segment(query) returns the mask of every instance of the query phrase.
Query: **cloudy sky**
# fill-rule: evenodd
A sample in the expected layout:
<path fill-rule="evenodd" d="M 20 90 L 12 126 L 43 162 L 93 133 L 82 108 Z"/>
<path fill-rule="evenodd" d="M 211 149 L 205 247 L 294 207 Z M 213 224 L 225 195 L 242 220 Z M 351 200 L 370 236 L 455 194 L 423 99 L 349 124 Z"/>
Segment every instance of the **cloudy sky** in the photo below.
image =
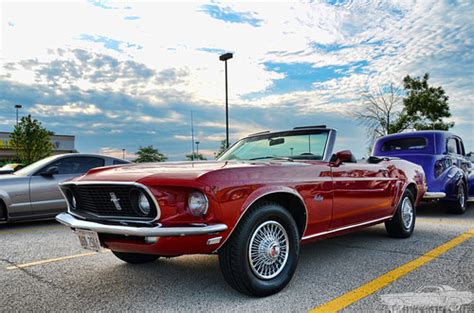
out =
<path fill-rule="evenodd" d="M 453 130 L 464 138 L 467 151 L 474 151 L 474 3 L 470 1 L 365 1 L 321 0 L 300 2 L 157 2 L 67 1 L 41 2 L 1 1 L 0 66 L 0 131 L 11 131 L 15 122 L 14 104 L 24 105 L 21 114 L 31 114 L 56 133 L 76 135 L 76 148 L 81 152 L 98 152 L 121 155 L 123 147 L 130 155 L 140 146 L 153 144 L 173 160 L 182 159 L 191 149 L 189 112 L 193 111 L 196 137 L 201 143 L 199 149 L 210 157 L 225 137 L 224 84 L 224 64 L 217 59 L 222 52 L 234 52 L 234 57 L 229 63 L 230 141 L 257 131 L 285 129 L 303 125 L 326 124 L 339 130 L 337 149 L 349 148 L 359 157 L 368 153 L 365 129 L 352 118 L 352 113 L 360 108 L 360 93 L 394 82 L 398 84 L 405 75 L 419 76 L 429 71 L 431 84 L 445 87 L 456 125 Z"/>

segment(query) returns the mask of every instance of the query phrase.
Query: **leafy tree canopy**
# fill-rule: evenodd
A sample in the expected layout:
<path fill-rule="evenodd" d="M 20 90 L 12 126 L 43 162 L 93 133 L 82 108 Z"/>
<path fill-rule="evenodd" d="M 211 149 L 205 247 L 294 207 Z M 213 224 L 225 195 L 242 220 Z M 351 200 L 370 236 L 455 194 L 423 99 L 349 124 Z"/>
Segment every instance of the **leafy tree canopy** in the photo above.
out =
<path fill-rule="evenodd" d="M 208 159 L 201 154 L 197 154 L 196 152 L 193 154 L 187 154 L 186 157 L 187 160 L 206 160 Z"/>
<path fill-rule="evenodd" d="M 53 150 L 53 145 L 50 138 L 54 133 L 42 127 L 40 122 L 29 115 L 21 118 L 20 122 L 16 125 L 12 134 L 11 135 L 11 144 L 14 150 L 16 151 L 18 160 L 22 163 L 26 165 L 33 163 L 46 157 L 50 156 Z"/>
<path fill-rule="evenodd" d="M 220 157 L 225 151 L 226 149 L 226 141 L 225 139 L 221 141 L 219 150 L 216 153 L 216 158 Z"/>
<path fill-rule="evenodd" d="M 404 113 L 402 118 L 400 119 L 399 124 L 403 124 L 407 128 L 410 126 L 418 130 L 429 130 L 427 129 L 447 130 L 455 125 L 452 123 L 447 123 L 442 120 L 451 116 L 448 101 L 449 98 L 442 87 L 433 87 L 428 84 L 429 76 L 427 72 L 422 78 L 418 77 L 413 78 L 408 75 L 403 79 L 403 83 L 406 94 L 403 100 L 404 108 Z"/>
<path fill-rule="evenodd" d="M 157 149 L 154 148 L 153 145 L 150 145 L 142 148 L 141 145 L 136 153 L 139 157 L 133 161 L 137 163 L 156 162 L 163 162 L 167 160 L 167 157 Z"/>

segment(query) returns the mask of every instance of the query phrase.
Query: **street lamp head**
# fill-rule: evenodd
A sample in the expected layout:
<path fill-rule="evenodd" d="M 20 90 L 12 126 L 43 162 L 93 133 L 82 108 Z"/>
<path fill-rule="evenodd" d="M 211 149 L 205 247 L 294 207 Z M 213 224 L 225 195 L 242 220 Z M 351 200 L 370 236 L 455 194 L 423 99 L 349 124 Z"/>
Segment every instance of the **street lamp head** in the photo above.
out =
<path fill-rule="evenodd" d="M 226 53 L 221 55 L 220 54 L 219 59 L 222 61 L 226 61 L 232 58 L 233 56 L 233 54 L 231 53 Z"/>
<path fill-rule="evenodd" d="M 15 105 L 16 110 L 17 109 L 21 109 L 22 107 L 22 105 Z"/>

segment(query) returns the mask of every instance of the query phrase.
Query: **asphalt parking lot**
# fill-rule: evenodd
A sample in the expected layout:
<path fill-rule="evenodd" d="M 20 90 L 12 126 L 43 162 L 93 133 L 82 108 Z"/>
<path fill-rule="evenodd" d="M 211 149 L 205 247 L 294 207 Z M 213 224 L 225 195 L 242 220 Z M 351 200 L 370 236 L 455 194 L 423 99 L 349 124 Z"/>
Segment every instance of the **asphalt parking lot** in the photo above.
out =
<path fill-rule="evenodd" d="M 474 292 L 474 207 L 472 203 L 466 214 L 461 216 L 447 214 L 440 206 L 424 206 L 418 210 L 418 217 L 414 236 L 401 241 L 387 237 L 383 224 L 359 232 L 303 246 L 296 274 L 288 287 L 276 295 L 261 299 L 244 296 L 236 292 L 226 284 L 220 272 L 217 256 L 185 256 L 169 259 L 161 259 L 153 263 L 142 265 L 129 265 L 117 259 L 109 252 L 95 253 L 82 250 L 75 235 L 68 229 L 52 221 L 10 225 L 0 225 L 0 311 L 96 311 L 100 310 L 115 311 L 132 310 L 145 311 L 250 311 L 303 312 L 313 310 L 324 312 L 341 309 L 347 312 L 376 311 L 389 311 L 389 307 L 382 296 L 404 293 L 413 293 L 424 288 L 454 288 L 459 296 Z M 404 312 L 430 310 L 447 311 L 447 303 L 431 307 L 407 305 L 400 307 Z M 474 312 L 474 302 L 449 309 L 467 312 Z"/>

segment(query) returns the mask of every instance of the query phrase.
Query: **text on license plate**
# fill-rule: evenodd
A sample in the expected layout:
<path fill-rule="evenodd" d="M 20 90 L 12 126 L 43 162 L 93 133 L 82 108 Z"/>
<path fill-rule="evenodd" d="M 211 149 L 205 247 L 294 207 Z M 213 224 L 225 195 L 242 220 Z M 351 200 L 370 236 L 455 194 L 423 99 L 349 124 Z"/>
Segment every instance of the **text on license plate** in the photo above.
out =
<path fill-rule="evenodd" d="M 101 247 L 99 239 L 97 232 L 86 230 L 76 229 L 75 232 L 77 235 L 79 239 L 81 246 L 85 249 L 90 250 L 97 251 L 101 250 Z"/>

